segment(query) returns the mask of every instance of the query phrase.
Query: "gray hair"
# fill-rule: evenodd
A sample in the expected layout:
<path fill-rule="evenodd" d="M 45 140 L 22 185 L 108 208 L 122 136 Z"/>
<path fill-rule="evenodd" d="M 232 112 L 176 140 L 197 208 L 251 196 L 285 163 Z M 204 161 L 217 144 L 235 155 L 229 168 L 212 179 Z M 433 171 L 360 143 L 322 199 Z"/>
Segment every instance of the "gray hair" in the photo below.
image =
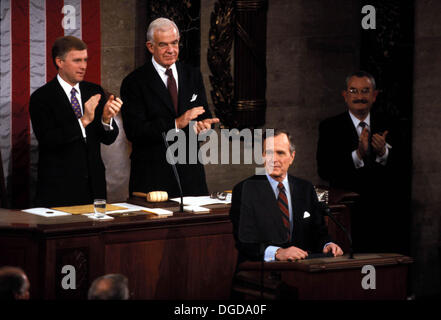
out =
<path fill-rule="evenodd" d="M 370 81 L 374 90 L 376 90 L 376 83 L 374 77 L 369 73 L 365 71 L 360 70 L 360 71 L 353 72 L 346 77 L 345 82 L 345 89 L 343 90 L 347 90 L 348 89 L 348 85 L 350 78 L 354 77 L 360 78 L 367 77 Z"/>
<path fill-rule="evenodd" d="M 279 136 L 279 135 L 284 134 L 287 136 L 289 142 L 289 146 L 290 152 L 291 153 L 295 151 L 295 145 L 294 145 L 292 136 L 287 130 L 275 128 L 273 129 L 266 129 L 263 134 L 262 145 L 262 149 L 263 147 L 263 143 L 267 138 Z"/>
<path fill-rule="evenodd" d="M 130 296 L 128 285 L 128 279 L 124 275 L 120 274 L 107 274 L 94 280 L 88 292 L 88 300 L 128 300 Z"/>
<path fill-rule="evenodd" d="M 165 31 L 170 29 L 171 28 L 175 28 L 178 34 L 178 38 L 180 35 L 179 30 L 177 26 L 172 20 L 165 18 L 158 18 L 151 22 L 148 28 L 146 36 L 147 36 L 147 41 L 154 42 L 153 38 L 154 36 L 155 31 L 159 30 L 161 31 Z"/>

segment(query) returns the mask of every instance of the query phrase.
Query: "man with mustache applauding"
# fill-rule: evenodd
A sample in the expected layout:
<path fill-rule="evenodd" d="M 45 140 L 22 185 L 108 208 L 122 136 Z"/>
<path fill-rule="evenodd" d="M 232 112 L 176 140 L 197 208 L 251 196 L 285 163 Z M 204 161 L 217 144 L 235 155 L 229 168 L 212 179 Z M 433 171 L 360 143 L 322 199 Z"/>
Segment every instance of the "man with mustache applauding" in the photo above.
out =
<path fill-rule="evenodd" d="M 320 122 L 317 155 L 318 174 L 322 179 L 328 181 L 331 189 L 340 189 L 357 192 L 361 196 L 352 215 L 352 232 L 355 250 L 359 252 L 392 252 L 407 253 L 407 242 L 406 238 L 408 227 L 407 220 L 399 209 L 399 200 L 396 188 L 399 184 L 396 164 L 400 159 L 400 143 L 395 125 L 391 118 L 372 109 L 378 94 L 374 77 L 365 71 L 359 71 L 351 74 L 346 78 L 345 89 L 342 93 L 348 109 L 343 113 Z M 394 236 L 389 235 L 393 232 Z"/>

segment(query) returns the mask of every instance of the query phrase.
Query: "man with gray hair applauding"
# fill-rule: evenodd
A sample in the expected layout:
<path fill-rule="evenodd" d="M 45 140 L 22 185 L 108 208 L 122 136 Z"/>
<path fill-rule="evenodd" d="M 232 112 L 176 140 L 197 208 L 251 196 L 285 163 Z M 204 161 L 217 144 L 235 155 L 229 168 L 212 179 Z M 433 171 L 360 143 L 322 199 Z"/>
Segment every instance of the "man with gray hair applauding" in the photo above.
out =
<path fill-rule="evenodd" d="M 135 70 L 124 79 L 121 86 L 121 95 L 126 107 L 122 111 L 125 132 L 128 140 L 132 142 L 131 165 L 129 188 L 130 194 L 134 191 L 147 192 L 158 190 L 168 191 L 169 196 L 179 196 L 180 192 L 171 165 L 167 162 L 165 145 L 163 139 L 163 133 L 183 131 L 186 139 L 181 142 L 186 144 L 185 150 L 189 152 L 189 141 L 190 129 L 192 134 L 198 134 L 206 129 L 210 129 L 212 124 L 219 122 L 218 118 L 212 118 L 208 107 L 205 90 L 200 70 L 178 61 L 180 36 L 178 28 L 174 22 L 165 18 L 158 18 L 148 26 L 146 47 L 153 57 L 141 67 Z M 197 160 L 191 163 L 188 152 L 185 156 L 185 163 L 180 162 L 176 165 L 180 178 L 184 195 L 204 195 L 208 194 L 203 165 Z M 190 121 L 195 121 L 193 127 L 189 128 Z"/>

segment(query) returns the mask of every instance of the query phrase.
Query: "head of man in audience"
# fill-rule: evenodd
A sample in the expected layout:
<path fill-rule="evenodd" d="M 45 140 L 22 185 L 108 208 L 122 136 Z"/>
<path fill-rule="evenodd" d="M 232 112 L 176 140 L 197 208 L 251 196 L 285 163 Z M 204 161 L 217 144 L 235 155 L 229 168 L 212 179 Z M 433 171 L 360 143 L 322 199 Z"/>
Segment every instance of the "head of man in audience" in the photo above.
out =
<path fill-rule="evenodd" d="M 285 179 L 289 168 L 293 162 L 295 157 L 295 149 L 290 133 L 284 130 L 275 129 L 273 134 L 266 130 L 263 139 L 263 158 L 265 162 L 265 168 L 267 173 L 275 180 L 281 182 Z"/>
<path fill-rule="evenodd" d="M 178 28 L 174 22 L 165 18 L 158 18 L 149 25 L 147 33 L 147 40 L 146 44 L 147 48 L 154 58 L 157 63 L 166 68 L 170 67 L 172 65 L 177 61 L 179 53 L 179 44 L 180 36 Z"/>
<path fill-rule="evenodd" d="M 56 39 L 52 48 L 52 56 L 53 62 L 61 78 L 71 85 L 74 86 L 83 80 L 86 73 L 88 56 L 86 43 L 80 39 L 73 36 L 64 36 Z"/>
<path fill-rule="evenodd" d="M 0 300 L 28 300 L 30 295 L 29 293 L 30 283 L 25 273 L 21 268 L 9 266 L 5 266 L 0 268 Z"/>
<path fill-rule="evenodd" d="M 378 93 L 374 77 L 370 74 L 364 71 L 357 71 L 347 76 L 345 83 L 345 90 L 341 91 L 350 112 L 356 117 L 361 120 L 364 120 L 368 114 L 373 104 L 376 100 Z"/>
<path fill-rule="evenodd" d="M 128 300 L 130 295 L 128 285 L 128 279 L 124 275 L 120 274 L 108 274 L 98 278 L 94 280 L 88 292 L 88 300 Z"/>

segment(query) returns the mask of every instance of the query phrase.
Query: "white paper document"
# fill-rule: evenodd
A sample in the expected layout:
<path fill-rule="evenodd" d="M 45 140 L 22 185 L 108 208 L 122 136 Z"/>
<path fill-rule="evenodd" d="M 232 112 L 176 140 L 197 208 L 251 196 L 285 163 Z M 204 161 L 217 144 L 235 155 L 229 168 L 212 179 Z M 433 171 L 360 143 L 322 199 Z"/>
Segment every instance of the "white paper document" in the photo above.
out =
<path fill-rule="evenodd" d="M 201 196 L 195 197 L 190 196 L 186 197 L 183 197 L 183 204 L 187 206 L 201 206 L 213 204 L 228 204 L 232 202 L 227 200 L 222 200 L 211 198 L 209 197 L 211 196 Z M 180 196 L 179 198 L 174 198 L 169 200 L 174 201 L 180 203 L 181 199 Z"/>
<path fill-rule="evenodd" d="M 112 220 L 115 218 L 110 216 L 109 216 L 105 214 L 100 214 L 96 215 L 92 213 L 88 214 L 84 214 L 82 215 L 86 216 L 91 219 L 95 220 L 99 220 L 103 221 L 108 220 Z"/>
<path fill-rule="evenodd" d="M 158 215 L 173 215 L 172 211 L 160 208 L 150 208 L 137 205 L 135 205 L 127 203 L 115 203 L 112 205 L 128 208 L 124 210 L 117 210 L 109 212 L 107 213 L 120 213 L 137 211 L 141 211 L 154 213 Z"/>
<path fill-rule="evenodd" d="M 184 206 L 184 208 L 183 209 L 188 212 L 197 213 L 209 213 L 210 211 L 210 209 L 204 207 L 194 206 Z"/>
<path fill-rule="evenodd" d="M 65 216 L 70 215 L 72 214 L 60 211 L 47 208 L 37 207 L 39 208 L 33 208 L 22 210 L 24 212 L 45 217 L 50 217 Z"/>

